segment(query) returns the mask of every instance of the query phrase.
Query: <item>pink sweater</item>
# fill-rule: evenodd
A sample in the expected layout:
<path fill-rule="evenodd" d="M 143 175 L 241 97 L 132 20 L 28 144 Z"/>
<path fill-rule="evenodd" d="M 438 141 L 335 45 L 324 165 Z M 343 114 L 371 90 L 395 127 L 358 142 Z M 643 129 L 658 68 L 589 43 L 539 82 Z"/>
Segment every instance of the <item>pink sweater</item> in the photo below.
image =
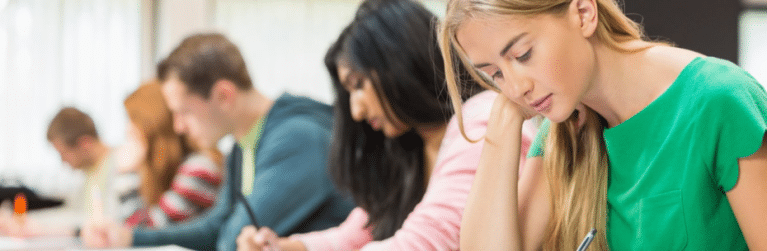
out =
<path fill-rule="evenodd" d="M 461 219 L 478 164 L 484 142 L 471 143 L 465 140 L 459 130 L 455 115 L 449 122 L 441 146 L 436 163 L 423 199 L 408 216 L 399 230 L 390 238 L 380 241 L 372 241 L 371 229 L 364 227 L 368 221 L 368 214 L 361 208 L 355 208 L 340 226 L 322 231 L 290 236 L 299 240 L 311 251 L 345 250 L 458 250 Z M 467 135 L 472 139 L 478 139 L 484 136 L 491 107 L 497 94 L 488 90 L 468 99 L 463 105 L 464 123 Z M 526 122 L 523 133 L 522 152 L 520 156 L 524 158 L 536 130 Z"/>

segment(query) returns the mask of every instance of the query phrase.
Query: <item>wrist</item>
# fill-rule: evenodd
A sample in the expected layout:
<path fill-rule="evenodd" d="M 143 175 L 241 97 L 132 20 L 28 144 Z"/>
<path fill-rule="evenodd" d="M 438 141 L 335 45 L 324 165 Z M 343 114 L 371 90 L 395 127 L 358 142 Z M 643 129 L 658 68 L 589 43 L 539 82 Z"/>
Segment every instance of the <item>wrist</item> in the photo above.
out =
<path fill-rule="evenodd" d="M 284 251 L 306 251 L 307 249 L 303 242 L 299 240 L 291 238 L 287 237 L 289 238 L 280 238 L 277 243 L 279 248 Z"/>

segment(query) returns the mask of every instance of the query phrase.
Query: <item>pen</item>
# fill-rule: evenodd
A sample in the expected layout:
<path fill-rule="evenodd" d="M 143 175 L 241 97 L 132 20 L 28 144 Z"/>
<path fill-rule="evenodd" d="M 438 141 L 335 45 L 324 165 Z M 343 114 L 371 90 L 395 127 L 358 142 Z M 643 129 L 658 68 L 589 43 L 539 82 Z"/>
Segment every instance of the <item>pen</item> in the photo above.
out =
<path fill-rule="evenodd" d="M 249 205 L 247 201 L 242 193 L 237 193 L 237 199 L 239 199 L 244 206 L 247 212 L 252 224 L 256 229 L 260 229 L 261 228 L 258 224 L 254 213 L 252 209 Z M 268 241 L 267 240 L 267 245 L 264 250 L 277 251 L 281 250 L 280 249 L 274 245 L 275 244 Z"/>
<path fill-rule="evenodd" d="M 237 193 L 237 197 L 245 207 L 249 217 L 252 223 L 252 225 L 256 227 L 256 229 L 260 229 L 260 227 L 257 222 L 256 219 L 255 215 L 244 196 L 240 193 Z"/>
<path fill-rule="evenodd" d="M 90 187 L 91 195 L 91 207 L 92 213 L 91 215 L 92 219 L 90 219 L 98 225 L 103 226 L 108 226 L 109 222 L 114 219 L 106 217 L 104 208 L 105 206 L 104 196 L 102 196 L 102 192 L 98 186 L 94 185 Z M 106 228 L 106 233 L 107 243 L 110 245 L 114 245 L 118 240 L 118 233 L 111 230 L 113 229 Z"/>
<path fill-rule="evenodd" d="M 582 242 L 579 246 L 577 250 L 578 251 L 585 251 L 592 241 L 597 231 L 595 228 L 592 228 L 592 229 L 586 236 Z"/>

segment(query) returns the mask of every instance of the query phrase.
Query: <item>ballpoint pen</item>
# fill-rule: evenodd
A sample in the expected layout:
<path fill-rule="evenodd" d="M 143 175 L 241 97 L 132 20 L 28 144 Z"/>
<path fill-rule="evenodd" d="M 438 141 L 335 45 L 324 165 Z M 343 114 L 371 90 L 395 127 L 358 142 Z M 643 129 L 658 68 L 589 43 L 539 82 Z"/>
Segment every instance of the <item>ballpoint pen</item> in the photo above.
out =
<path fill-rule="evenodd" d="M 592 241 L 597 231 L 594 227 L 587 235 L 579 246 L 577 250 L 578 251 L 585 251 Z"/>
<path fill-rule="evenodd" d="M 242 193 L 237 193 L 237 197 L 241 202 L 244 206 L 247 212 L 252 224 L 257 230 L 261 228 L 256 219 L 255 214 Z M 267 245 L 264 250 L 273 251 L 279 251 L 280 249 L 272 243 L 268 241 L 267 240 Z"/>
<path fill-rule="evenodd" d="M 241 202 L 244 206 L 246 210 L 251 221 L 252 225 L 258 229 L 260 228 L 260 226 L 257 221 L 255 215 L 253 211 L 249 205 L 247 201 L 241 193 L 237 193 L 237 197 Z"/>

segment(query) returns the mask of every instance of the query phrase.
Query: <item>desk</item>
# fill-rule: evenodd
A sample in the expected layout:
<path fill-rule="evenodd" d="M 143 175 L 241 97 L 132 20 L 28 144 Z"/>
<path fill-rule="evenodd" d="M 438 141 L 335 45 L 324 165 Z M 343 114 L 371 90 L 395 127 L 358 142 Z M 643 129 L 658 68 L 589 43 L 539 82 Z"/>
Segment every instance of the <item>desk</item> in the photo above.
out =
<path fill-rule="evenodd" d="M 22 239 L 7 237 L 0 237 L 0 251 L 42 250 L 51 250 L 49 251 L 58 250 L 75 251 L 82 250 L 86 250 L 77 238 L 69 237 L 55 237 L 33 238 Z M 166 246 L 139 248 L 117 249 L 108 249 L 111 251 L 191 251 L 188 249 L 173 245 L 168 245 Z M 94 249 L 86 249 L 90 251 Z"/>
<path fill-rule="evenodd" d="M 10 201 L 12 202 L 16 194 L 22 193 L 26 196 L 28 203 L 28 209 L 31 210 L 46 208 L 57 207 L 62 205 L 63 201 L 59 200 L 39 197 L 36 193 L 25 187 L 6 187 L 0 185 L 0 202 L 5 201 Z"/>

